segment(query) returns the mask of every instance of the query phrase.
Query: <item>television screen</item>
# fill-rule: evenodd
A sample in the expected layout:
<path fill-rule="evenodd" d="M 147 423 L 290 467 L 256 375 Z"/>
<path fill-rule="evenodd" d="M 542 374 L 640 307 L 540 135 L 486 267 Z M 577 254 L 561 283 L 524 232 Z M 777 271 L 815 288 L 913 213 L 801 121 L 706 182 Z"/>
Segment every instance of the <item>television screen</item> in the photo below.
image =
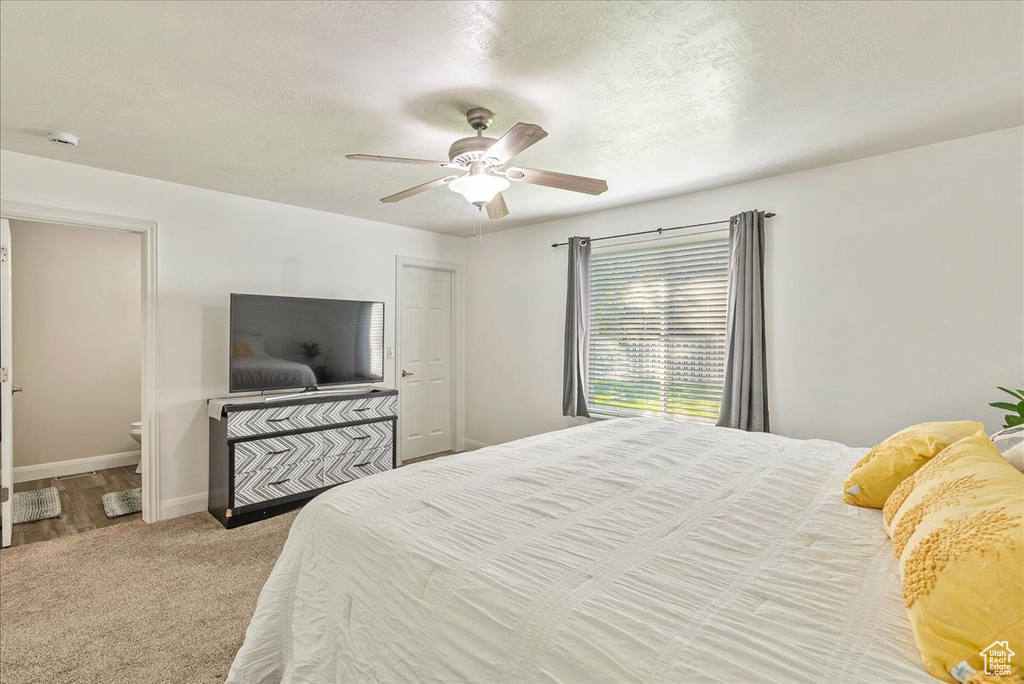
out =
<path fill-rule="evenodd" d="M 377 302 L 237 294 L 230 294 L 230 392 L 310 387 L 324 385 L 383 382 L 384 302 Z"/>

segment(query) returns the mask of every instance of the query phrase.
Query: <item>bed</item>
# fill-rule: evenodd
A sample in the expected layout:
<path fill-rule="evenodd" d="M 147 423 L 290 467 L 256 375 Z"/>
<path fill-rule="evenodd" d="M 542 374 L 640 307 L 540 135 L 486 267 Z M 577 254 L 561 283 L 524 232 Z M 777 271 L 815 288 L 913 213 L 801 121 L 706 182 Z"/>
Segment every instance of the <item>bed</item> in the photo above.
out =
<path fill-rule="evenodd" d="M 240 391 L 273 387 L 293 387 L 297 388 L 312 387 L 318 384 L 314 372 L 308 365 L 270 356 L 257 356 L 237 357 L 231 359 L 231 386 L 234 391 Z"/>
<path fill-rule="evenodd" d="M 233 684 L 368 682 L 775 682 L 936 682 L 921 667 L 901 598 L 895 560 L 876 511 L 847 506 L 840 501 L 843 480 L 863 451 L 823 440 L 798 440 L 679 422 L 637 418 L 603 421 L 407 467 L 335 488 L 310 502 L 297 517 L 277 565 L 268 580 L 227 680 Z"/>

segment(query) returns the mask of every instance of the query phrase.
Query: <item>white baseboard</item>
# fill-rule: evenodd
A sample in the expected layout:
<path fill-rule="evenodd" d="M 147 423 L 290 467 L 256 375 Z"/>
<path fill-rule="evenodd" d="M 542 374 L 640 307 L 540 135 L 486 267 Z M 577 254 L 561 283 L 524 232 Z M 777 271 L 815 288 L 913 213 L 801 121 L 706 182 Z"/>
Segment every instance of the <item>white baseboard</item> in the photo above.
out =
<path fill-rule="evenodd" d="M 141 458 L 141 450 L 101 455 L 78 459 L 15 467 L 13 471 L 13 478 L 15 483 L 75 474 L 91 471 L 133 465 L 137 465 Z"/>
<path fill-rule="evenodd" d="M 208 510 L 208 494 L 204 492 L 199 494 L 167 500 L 162 502 L 160 512 L 160 521 Z"/>
<path fill-rule="evenodd" d="M 491 446 L 491 445 L 486 443 L 464 438 L 463 440 L 464 448 L 467 450 L 473 450 Z"/>

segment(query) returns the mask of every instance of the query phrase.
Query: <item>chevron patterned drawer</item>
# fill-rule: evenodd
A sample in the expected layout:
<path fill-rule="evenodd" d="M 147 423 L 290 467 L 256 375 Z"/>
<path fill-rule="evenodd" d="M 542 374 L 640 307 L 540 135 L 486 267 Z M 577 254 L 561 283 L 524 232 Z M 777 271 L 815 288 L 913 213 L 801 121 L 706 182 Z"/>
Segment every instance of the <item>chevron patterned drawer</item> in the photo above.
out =
<path fill-rule="evenodd" d="M 320 433 L 324 439 L 324 455 L 337 456 L 351 452 L 368 450 L 386 446 L 390 448 L 393 441 L 393 427 L 391 421 L 387 421 L 326 430 Z"/>
<path fill-rule="evenodd" d="M 285 465 L 244 473 L 238 473 L 235 478 L 234 507 L 242 507 L 294 494 L 300 494 L 323 487 L 323 460 L 313 460 Z"/>
<path fill-rule="evenodd" d="M 392 470 L 392 447 L 390 442 L 387 446 L 369 450 L 329 457 L 323 460 L 322 476 L 323 480 L 321 486 L 330 486 L 347 482 L 376 473 Z"/>
<path fill-rule="evenodd" d="M 235 463 L 235 473 L 238 474 L 271 468 L 298 462 L 318 459 L 329 453 L 334 453 L 324 444 L 323 433 L 311 432 L 236 443 L 234 447 Z"/>
<path fill-rule="evenodd" d="M 336 402 L 294 405 L 232 412 L 228 416 L 227 434 L 229 439 L 291 430 L 321 427 L 328 424 L 349 422 L 359 420 L 394 416 L 397 412 L 397 398 L 394 394 L 356 399 L 341 398 Z"/>

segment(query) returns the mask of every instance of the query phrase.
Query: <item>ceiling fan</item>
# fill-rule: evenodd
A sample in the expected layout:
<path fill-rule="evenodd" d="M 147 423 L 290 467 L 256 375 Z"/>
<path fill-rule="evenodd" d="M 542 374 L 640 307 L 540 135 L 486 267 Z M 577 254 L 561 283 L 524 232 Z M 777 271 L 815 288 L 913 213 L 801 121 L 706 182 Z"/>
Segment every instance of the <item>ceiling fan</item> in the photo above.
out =
<path fill-rule="evenodd" d="M 599 195 L 608 189 L 607 181 L 547 171 L 507 166 L 513 157 L 547 136 L 547 132 L 535 124 L 517 123 L 498 140 L 482 134 L 493 122 L 493 112 L 483 108 L 472 108 L 466 114 L 469 125 L 477 131 L 477 136 L 458 139 L 449 147 L 449 162 L 362 154 L 350 154 L 345 157 L 354 160 L 437 166 L 451 170 L 451 175 L 419 185 L 381 199 L 385 203 L 396 202 L 429 190 L 446 185 L 479 208 L 486 208 L 489 219 L 500 219 L 510 212 L 501 193 L 510 186 L 510 180 L 595 195 Z"/>

